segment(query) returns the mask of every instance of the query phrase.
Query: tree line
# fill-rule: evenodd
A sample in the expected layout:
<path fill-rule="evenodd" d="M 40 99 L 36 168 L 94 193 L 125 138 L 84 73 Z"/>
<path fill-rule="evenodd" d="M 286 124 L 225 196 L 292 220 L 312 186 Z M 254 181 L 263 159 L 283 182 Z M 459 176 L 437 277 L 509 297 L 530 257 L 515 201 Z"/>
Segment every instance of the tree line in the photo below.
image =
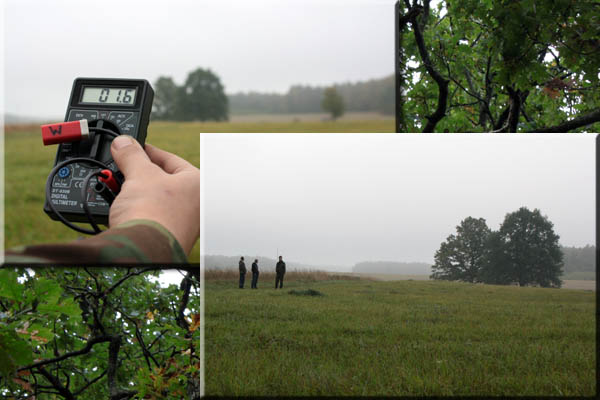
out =
<path fill-rule="evenodd" d="M 284 94 L 251 92 L 245 93 L 237 93 L 229 96 L 231 114 L 253 114 L 306 113 L 315 113 L 323 111 L 322 102 L 327 86 L 294 85 Z M 343 100 L 346 111 L 378 112 L 384 114 L 393 114 L 395 101 L 394 88 L 394 76 L 389 76 L 381 79 L 374 79 L 363 82 L 335 84 L 333 87 Z"/>
<path fill-rule="evenodd" d="M 558 242 L 559 236 L 554 232 L 552 222 L 537 209 L 532 211 L 523 206 L 519 210 L 507 214 L 498 231 L 492 231 L 487 225 L 484 218 L 466 217 L 456 228 L 456 234 L 451 234 L 441 245 L 435 256 L 430 278 L 434 279 L 509 285 L 516 284 L 521 286 L 534 285 L 545 287 L 560 287 L 563 263 L 563 253 Z"/>
<path fill-rule="evenodd" d="M 227 95 L 219 77 L 209 69 L 199 68 L 189 73 L 183 85 L 177 85 L 171 77 L 161 76 L 153 83 L 155 94 L 151 118 L 155 120 L 190 121 L 227 121 L 230 114 L 275 114 L 298 113 L 316 113 L 324 111 L 330 113 L 334 119 L 340 116 L 346 111 L 354 111 L 379 112 L 385 114 L 392 114 L 394 110 L 394 76 L 362 82 L 337 84 L 329 87 L 302 85 L 294 85 L 284 94 L 250 92 Z"/>
<path fill-rule="evenodd" d="M 585 245 L 587 246 L 579 248 L 577 247 L 561 247 L 564 255 L 564 273 L 575 272 L 596 272 L 596 246 Z"/>
<path fill-rule="evenodd" d="M 364 262 L 360 262 L 354 265 L 351 272 L 358 273 L 371 273 L 394 274 L 411 274 L 416 275 L 429 274 L 431 265 L 427 263 L 419 262 L 403 262 L 381 261 L 366 261 Z"/>
<path fill-rule="evenodd" d="M 237 270 L 239 260 L 242 255 L 229 256 L 221 255 L 202 255 L 206 269 L 219 270 Z M 286 261 L 288 271 L 293 270 L 309 270 L 326 269 L 329 267 L 324 265 L 312 265 L 291 261 Z M 259 269 L 267 271 L 273 269 L 278 261 L 277 258 L 272 258 L 256 255 L 254 256 L 247 256 L 258 260 Z"/>

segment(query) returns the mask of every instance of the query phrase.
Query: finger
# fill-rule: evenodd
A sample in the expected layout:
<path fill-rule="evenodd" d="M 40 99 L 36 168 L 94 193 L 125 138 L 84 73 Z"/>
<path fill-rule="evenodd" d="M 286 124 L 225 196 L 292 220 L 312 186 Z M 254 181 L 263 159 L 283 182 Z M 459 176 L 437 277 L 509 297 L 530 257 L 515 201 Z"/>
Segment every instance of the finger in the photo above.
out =
<path fill-rule="evenodd" d="M 183 159 L 173 154 L 158 148 L 149 144 L 146 144 L 145 147 L 146 152 L 153 163 L 159 166 L 166 172 L 170 174 L 175 174 L 182 171 L 190 168 L 194 168 L 190 163 Z"/>
<path fill-rule="evenodd" d="M 126 178 L 134 176 L 142 171 L 147 169 L 148 165 L 151 161 L 138 142 L 129 135 L 120 135 L 111 142 L 111 153 L 116 164 Z"/>

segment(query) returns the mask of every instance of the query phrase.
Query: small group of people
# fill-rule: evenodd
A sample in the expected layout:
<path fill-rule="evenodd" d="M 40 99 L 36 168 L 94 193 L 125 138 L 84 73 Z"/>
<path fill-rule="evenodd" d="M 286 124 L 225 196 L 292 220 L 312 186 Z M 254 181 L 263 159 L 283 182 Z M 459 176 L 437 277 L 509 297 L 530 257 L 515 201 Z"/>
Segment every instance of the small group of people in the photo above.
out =
<path fill-rule="evenodd" d="M 279 256 L 279 261 L 277 262 L 275 270 L 276 272 L 275 289 L 283 287 L 283 281 L 286 270 L 286 265 L 281 256 Z M 242 256 L 239 262 L 239 271 L 240 275 L 239 282 L 239 288 L 242 289 L 244 288 L 245 278 L 247 271 L 244 260 L 244 257 Z M 257 289 L 257 285 L 259 274 L 258 264 L 258 260 L 255 259 L 251 267 L 252 276 L 251 287 L 253 289 Z"/>

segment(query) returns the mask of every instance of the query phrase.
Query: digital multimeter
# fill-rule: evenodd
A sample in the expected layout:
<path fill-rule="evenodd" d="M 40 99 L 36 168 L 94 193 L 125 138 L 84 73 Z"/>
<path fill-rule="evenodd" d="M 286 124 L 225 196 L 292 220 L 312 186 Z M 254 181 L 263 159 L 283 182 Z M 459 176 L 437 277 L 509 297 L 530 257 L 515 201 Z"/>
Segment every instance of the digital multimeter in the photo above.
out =
<path fill-rule="evenodd" d="M 147 80 L 126 79 L 77 78 L 74 82 L 64 121 L 78 121 L 89 130 L 108 130 L 118 134 L 126 134 L 132 136 L 143 146 L 145 142 L 154 94 L 152 87 Z M 85 222 L 89 220 L 83 208 L 82 188 L 87 177 L 101 167 L 85 162 L 73 162 L 59 169 L 53 177 L 49 195 L 43 209 L 53 220 L 60 220 L 47 202 L 51 201 L 56 211 L 67 220 L 73 222 Z M 118 169 L 111 156 L 110 147 L 113 137 L 97 134 L 90 140 L 82 140 L 59 144 L 54 165 L 76 158 L 91 158 L 104 164 L 114 171 Z M 85 193 L 87 207 L 97 223 L 108 225 L 109 204 L 94 188 L 98 178 L 92 177 Z M 54 137 L 55 130 L 51 133 Z"/>

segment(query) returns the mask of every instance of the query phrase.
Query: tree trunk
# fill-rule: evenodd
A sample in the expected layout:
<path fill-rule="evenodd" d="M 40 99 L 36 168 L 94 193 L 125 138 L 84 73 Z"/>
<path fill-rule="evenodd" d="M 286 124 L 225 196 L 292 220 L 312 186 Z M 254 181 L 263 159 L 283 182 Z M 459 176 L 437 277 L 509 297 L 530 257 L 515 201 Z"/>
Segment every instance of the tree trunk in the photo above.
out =
<path fill-rule="evenodd" d="M 509 87 L 508 91 L 510 98 L 510 110 L 508 118 L 508 132 L 512 133 L 517 132 L 519 118 L 521 113 L 521 96 L 519 90 L 515 90 Z"/>

